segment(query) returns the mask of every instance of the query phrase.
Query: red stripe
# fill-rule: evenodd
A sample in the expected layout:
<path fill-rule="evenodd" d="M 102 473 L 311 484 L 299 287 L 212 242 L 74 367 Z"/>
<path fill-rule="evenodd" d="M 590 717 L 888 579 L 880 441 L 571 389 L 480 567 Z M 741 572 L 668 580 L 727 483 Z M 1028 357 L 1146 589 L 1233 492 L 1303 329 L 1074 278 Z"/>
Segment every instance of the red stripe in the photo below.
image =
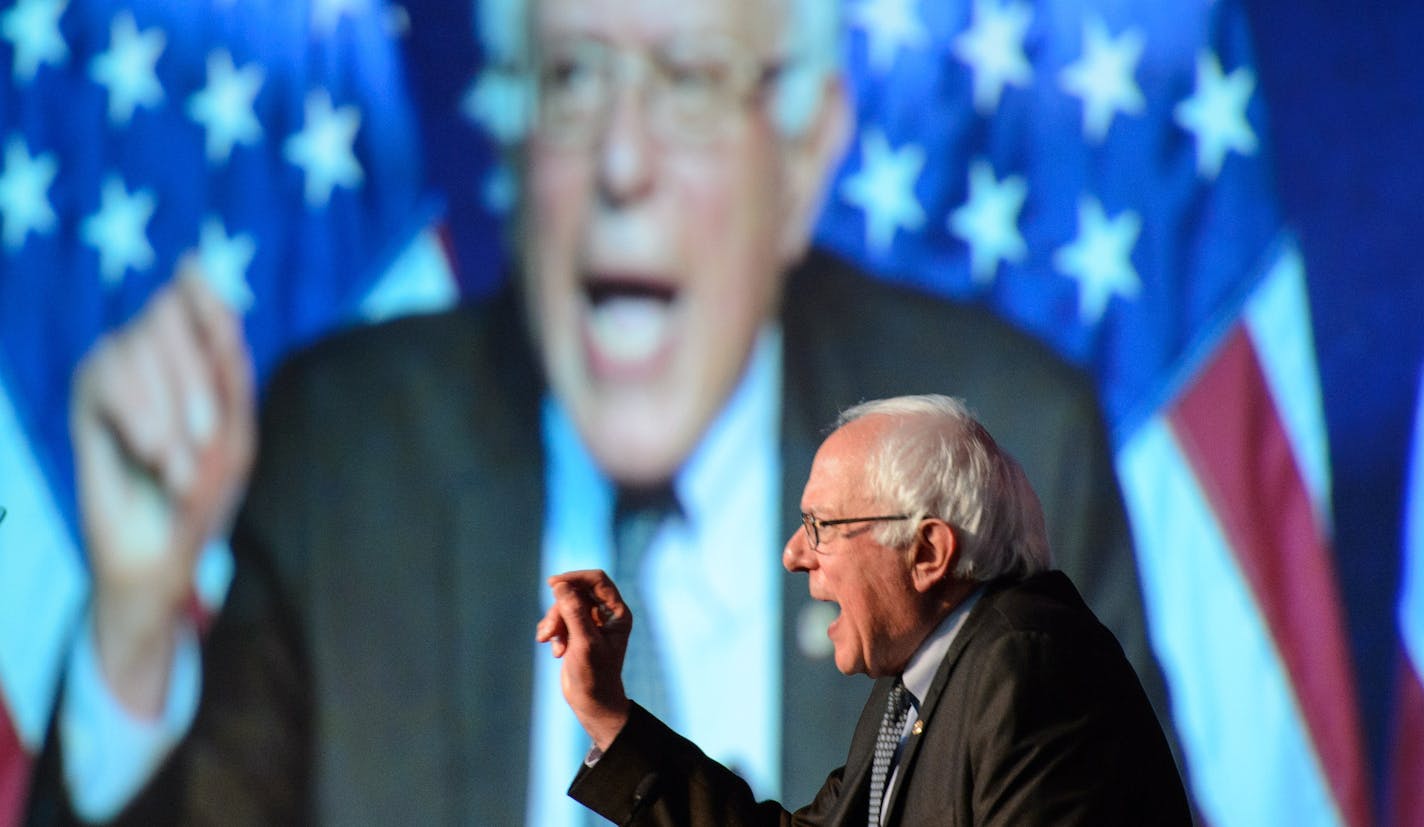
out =
<path fill-rule="evenodd" d="M 1169 413 L 1170 421 L 1247 580 L 1285 666 L 1312 741 L 1345 822 L 1356 827 L 1370 823 L 1370 794 L 1366 784 L 1354 676 L 1345 641 L 1343 615 L 1335 584 L 1332 555 L 1317 521 L 1288 439 L 1276 411 L 1255 352 L 1243 328 L 1238 325 Z"/>
<path fill-rule="evenodd" d="M 1421 684 L 1421 677 L 1414 669 L 1408 657 L 1401 652 L 1397 693 L 1389 809 L 1386 823 L 1392 827 L 1421 827 L 1424 823 L 1424 688 Z"/>
<path fill-rule="evenodd" d="M 0 827 L 15 827 L 21 823 L 23 814 L 22 810 L 32 771 L 32 757 L 25 749 L 11 719 L 9 711 L 4 702 L 3 692 L 0 692 Z"/>

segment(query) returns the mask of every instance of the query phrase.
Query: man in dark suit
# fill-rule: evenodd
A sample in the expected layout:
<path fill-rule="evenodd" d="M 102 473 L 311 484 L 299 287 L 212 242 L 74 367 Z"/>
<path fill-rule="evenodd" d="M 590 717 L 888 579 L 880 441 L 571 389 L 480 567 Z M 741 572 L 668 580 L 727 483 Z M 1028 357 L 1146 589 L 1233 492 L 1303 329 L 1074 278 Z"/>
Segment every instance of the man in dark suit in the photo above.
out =
<path fill-rule="evenodd" d="M 239 328 L 196 279 L 183 279 L 87 360 L 77 379 L 73 423 L 87 546 L 97 575 L 91 626 L 99 673 L 122 707 L 139 720 L 160 715 L 192 624 L 186 588 L 199 548 L 231 523 L 256 442 L 260 447 L 231 546 L 237 564 L 226 604 L 201 640 L 202 701 L 131 811 L 272 821 L 302 811 L 332 822 L 562 823 L 558 780 L 578 726 L 558 699 L 557 674 L 539 669 L 525 627 L 540 605 L 541 577 L 576 564 L 613 566 L 611 526 L 621 498 L 671 486 L 680 502 L 637 577 L 655 593 L 644 621 L 675 615 L 655 600 L 679 587 L 713 643 L 752 608 L 746 644 L 678 662 L 679 646 L 667 646 L 673 709 L 710 710 L 687 699 L 700 690 L 723 694 L 724 718 L 680 722 L 728 736 L 720 755 L 766 788 L 807 796 L 838 756 L 861 699 L 828 663 L 814 605 L 779 581 L 774 555 L 825 421 L 859 399 L 931 388 L 964 395 L 1019 456 L 1043 493 L 1060 561 L 1128 650 L 1166 715 L 1166 697 L 1148 643 L 1129 534 L 1092 386 L 1043 347 L 976 309 L 949 305 L 874 281 L 807 247 L 822 189 L 843 145 L 848 106 L 831 60 L 835 31 L 786 16 L 806 4 L 543 0 L 527 22 L 543 49 L 515 69 L 539 81 L 538 115 L 517 138 L 521 186 L 518 279 L 496 298 L 465 308 L 342 333 L 296 357 L 270 387 L 258 429 Z M 766 667 L 750 680 L 725 680 L 751 650 Z M 782 53 L 782 37 L 820 42 Z M 525 20 L 489 29 L 524 35 Z M 699 587 L 719 579 L 731 587 L 716 595 Z M 663 641 L 688 630 L 662 624 Z"/>
<path fill-rule="evenodd" d="M 838 825 L 1191 825 L 1190 811 L 1170 751 L 1142 688 L 1116 642 L 1061 572 L 1051 571 L 1042 513 L 1023 472 L 957 400 L 937 395 L 876 400 L 850 409 L 817 453 L 801 502 L 803 527 L 793 532 L 782 554 L 787 570 L 808 572 L 811 597 L 836 603 L 841 611 L 828 628 L 839 670 L 878 678 L 855 731 L 846 764 L 832 772 L 812 802 L 792 815 L 773 802 L 756 802 L 748 786 L 627 698 L 620 674 L 635 618 L 603 571 L 580 571 L 549 578 L 556 601 L 536 629 L 562 660 L 564 695 L 594 744 L 569 794 L 617 824 L 713 825 L 798 823 Z"/>

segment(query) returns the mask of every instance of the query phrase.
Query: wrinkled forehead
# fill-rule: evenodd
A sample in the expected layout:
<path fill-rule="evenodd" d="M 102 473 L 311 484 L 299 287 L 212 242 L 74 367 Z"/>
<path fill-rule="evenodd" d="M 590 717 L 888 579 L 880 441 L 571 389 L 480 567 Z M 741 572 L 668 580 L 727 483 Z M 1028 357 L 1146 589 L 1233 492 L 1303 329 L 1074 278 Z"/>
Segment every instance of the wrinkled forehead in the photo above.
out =
<path fill-rule="evenodd" d="M 826 438 L 815 456 L 805 492 L 809 504 L 833 504 L 839 506 L 863 505 L 873 503 L 876 497 L 870 486 L 868 477 L 869 463 L 887 429 L 893 424 L 884 417 L 868 416 L 843 425 Z"/>
<path fill-rule="evenodd" d="M 777 46 L 783 30 L 788 0 L 529 0 L 534 39 L 591 36 L 619 43 L 634 44 L 660 43 L 675 38 L 714 35 L 733 38 L 768 52 Z"/>

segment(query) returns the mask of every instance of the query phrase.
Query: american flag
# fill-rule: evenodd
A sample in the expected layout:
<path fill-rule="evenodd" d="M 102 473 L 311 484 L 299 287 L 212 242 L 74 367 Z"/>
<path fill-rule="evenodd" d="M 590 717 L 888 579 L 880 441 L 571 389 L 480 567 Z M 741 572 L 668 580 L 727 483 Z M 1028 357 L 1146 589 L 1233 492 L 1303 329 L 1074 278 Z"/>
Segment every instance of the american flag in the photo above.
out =
<path fill-rule="evenodd" d="M 991 307 L 1097 377 L 1137 542 L 1151 636 L 1173 693 L 1174 715 L 1198 810 L 1211 825 L 1366 825 L 1372 820 L 1351 667 L 1330 549 L 1330 474 L 1301 260 L 1273 202 L 1265 103 L 1256 82 L 1242 8 L 1237 1 L 845 0 L 847 63 L 860 121 L 817 232 L 819 242 L 892 279 Z M 188 248 L 199 248 L 220 291 L 242 309 L 260 374 L 290 349 L 334 326 L 484 292 L 501 278 L 497 217 L 510 186 L 471 119 L 478 105 L 476 18 L 468 4 L 417 0 L 399 6 L 375 0 L 136 2 L 19 0 L 0 7 L 0 214 L 0 501 L 9 511 L 0 542 L 0 826 L 20 814 L 32 758 L 43 739 L 67 642 L 86 593 L 65 424 L 69 373 L 86 346 L 134 312 Z M 198 578 L 210 605 L 221 601 L 223 568 L 216 563 Z"/>

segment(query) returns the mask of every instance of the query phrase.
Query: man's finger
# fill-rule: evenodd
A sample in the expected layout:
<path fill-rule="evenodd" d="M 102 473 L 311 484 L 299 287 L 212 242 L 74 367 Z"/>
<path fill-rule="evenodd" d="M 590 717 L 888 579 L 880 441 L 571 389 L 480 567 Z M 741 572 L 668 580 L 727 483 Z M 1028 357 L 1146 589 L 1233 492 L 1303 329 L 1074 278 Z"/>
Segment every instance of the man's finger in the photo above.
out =
<path fill-rule="evenodd" d="M 108 425 L 124 450 L 141 466 L 158 471 L 162 466 L 171 428 L 167 386 L 159 364 L 142 336 L 127 330 L 105 341 L 105 349 L 94 362 L 96 372 L 94 401 L 99 418 Z"/>
<path fill-rule="evenodd" d="M 601 569 L 573 571 L 551 576 L 548 581 L 552 587 L 560 583 L 567 584 L 585 595 L 590 607 L 586 614 L 594 624 L 606 631 L 619 631 L 631 628 L 631 611 L 623 601 L 616 585 Z"/>
<path fill-rule="evenodd" d="M 592 603 L 586 590 L 566 581 L 560 580 L 553 583 L 554 608 L 567 632 L 567 640 L 570 644 L 576 641 L 587 642 L 597 631 L 591 615 Z"/>
<path fill-rule="evenodd" d="M 165 419 L 170 426 L 165 441 L 163 475 L 170 492 L 181 499 L 188 494 L 194 481 L 199 453 L 211 440 L 215 427 L 215 390 L 196 336 L 187 320 L 184 305 L 174 296 L 164 296 L 150 311 L 145 340 L 149 345 L 149 358 L 157 362 L 167 397 L 156 401 L 168 409 Z"/>
<path fill-rule="evenodd" d="M 631 625 L 631 611 L 623 600 L 616 585 L 611 579 L 599 571 L 599 577 L 592 583 L 592 592 L 593 598 L 599 607 L 606 613 L 603 619 L 605 626 L 613 626 L 623 628 Z"/>
<path fill-rule="evenodd" d="M 202 446 L 201 476 L 192 500 L 210 520 L 199 529 L 207 533 L 225 533 L 256 453 L 255 399 L 253 369 L 238 315 L 221 300 L 199 269 L 194 255 L 188 255 L 179 263 L 174 288 L 177 303 L 182 307 L 186 332 L 202 364 L 206 393 L 184 410 L 188 426 L 194 433 L 212 432 L 217 438 Z"/>
<path fill-rule="evenodd" d="M 254 381 L 240 319 L 217 295 L 204 278 L 191 257 L 187 257 L 179 265 L 180 271 L 176 289 L 187 310 L 187 314 L 195 336 L 215 368 L 215 377 L 218 381 L 224 413 L 240 415 L 252 409 Z"/>
<path fill-rule="evenodd" d="M 550 643 L 553 655 L 557 658 L 561 658 L 566 650 L 568 632 L 559 612 L 559 605 L 552 605 L 536 626 L 536 643 Z"/>
<path fill-rule="evenodd" d="M 558 607 L 554 604 L 536 624 L 536 642 L 541 643 L 546 642 L 563 631 L 562 624 L 558 611 Z"/>
<path fill-rule="evenodd" d="M 197 257 L 190 253 L 182 258 L 177 265 L 176 289 L 191 313 L 195 326 L 211 349 L 220 352 L 234 352 L 244 348 L 240 319 L 236 312 L 222 300 L 205 278 Z"/>

